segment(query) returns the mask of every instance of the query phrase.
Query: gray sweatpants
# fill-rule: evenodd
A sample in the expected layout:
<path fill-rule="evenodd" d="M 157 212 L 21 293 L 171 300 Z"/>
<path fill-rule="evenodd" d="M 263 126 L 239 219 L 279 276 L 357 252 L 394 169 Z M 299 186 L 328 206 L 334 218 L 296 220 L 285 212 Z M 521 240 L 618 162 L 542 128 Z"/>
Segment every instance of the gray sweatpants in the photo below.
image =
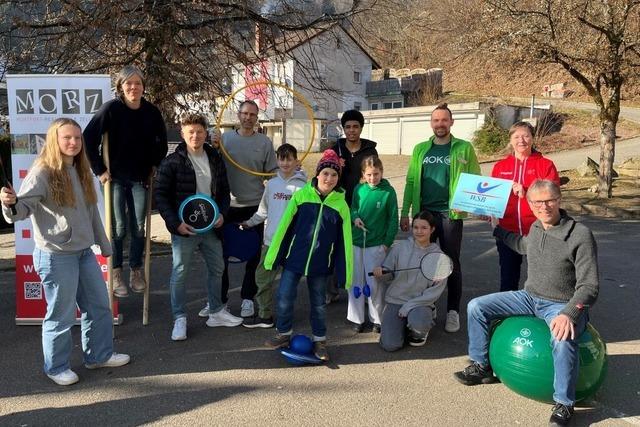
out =
<path fill-rule="evenodd" d="M 380 340 L 379 344 L 384 350 L 389 352 L 398 350 L 404 346 L 406 328 L 411 329 L 413 334 L 424 337 L 434 325 L 432 308 L 423 306 L 417 307 L 411 310 L 406 318 L 397 315 L 402 305 L 387 303 L 383 312 L 381 330 Z"/>

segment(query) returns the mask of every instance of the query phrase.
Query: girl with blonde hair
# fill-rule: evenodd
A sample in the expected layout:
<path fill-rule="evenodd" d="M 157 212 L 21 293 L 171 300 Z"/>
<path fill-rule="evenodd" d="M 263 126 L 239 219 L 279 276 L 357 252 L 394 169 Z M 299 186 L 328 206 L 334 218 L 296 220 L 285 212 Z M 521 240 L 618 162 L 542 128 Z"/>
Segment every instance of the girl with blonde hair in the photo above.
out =
<path fill-rule="evenodd" d="M 83 146 L 82 130 L 76 121 L 66 118 L 61 118 L 52 122 L 47 132 L 45 145 L 22 184 L 18 196 L 10 186 L 0 189 L 0 200 L 4 217 L 10 224 L 30 217 L 33 223 L 35 246 L 33 257 L 34 266 L 41 279 L 47 305 L 47 309 L 42 328 L 42 338 L 45 374 L 58 385 L 71 385 L 80 379 L 70 368 L 69 358 L 73 347 L 71 329 L 75 322 L 77 305 L 81 313 L 82 345 L 85 367 L 89 369 L 120 366 L 129 363 L 129 355 L 113 353 L 112 317 L 106 285 L 91 246 L 97 244 L 105 258 L 112 254 L 111 246 L 106 236 L 96 203 L 97 198 L 92 179 L 91 170 Z"/>

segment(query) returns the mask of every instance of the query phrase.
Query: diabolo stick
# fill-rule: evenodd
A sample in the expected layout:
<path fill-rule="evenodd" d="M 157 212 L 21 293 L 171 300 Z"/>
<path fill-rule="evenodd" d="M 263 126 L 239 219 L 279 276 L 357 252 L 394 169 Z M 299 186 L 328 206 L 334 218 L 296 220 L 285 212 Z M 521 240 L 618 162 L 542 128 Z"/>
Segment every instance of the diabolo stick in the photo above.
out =
<path fill-rule="evenodd" d="M 152 201 L 153 179 L 153 170 L 149 178 L 149 183 L 146 204 L 147 202 L 146 217 L 146 222 L 145 229 L 146 227 L 145 250 L 145 263 L 144 270 L 146 286 L 144 291 L 143 300 L 143 326 L 148 324 L 150 282 L 150 269 L 151 247 L 151 207 Z"/>
<path fill-rule="evenodd" d="M 111 181 L 107 180 L 104 184 L 105 223 L 106 234 L 109 241 L 111 244 L 112 238 L 112 204 Z M 110 307 L 112 323 L 113 323 L 114 314 L 113 307 L 114 302 L 113 291 L 113 275 L 112 256 L 108 256 L 107 259 L 108 277 L 107 282 L 108 286 L 109 307 Z M 102 153 L 103 161 L 110 175 L 110 165 L 108 149 L 109 145 L 108 133 L 104 133 L 102 140 Z M 115 336 L 115 329 L 112 325 L 114 338 Z"/>

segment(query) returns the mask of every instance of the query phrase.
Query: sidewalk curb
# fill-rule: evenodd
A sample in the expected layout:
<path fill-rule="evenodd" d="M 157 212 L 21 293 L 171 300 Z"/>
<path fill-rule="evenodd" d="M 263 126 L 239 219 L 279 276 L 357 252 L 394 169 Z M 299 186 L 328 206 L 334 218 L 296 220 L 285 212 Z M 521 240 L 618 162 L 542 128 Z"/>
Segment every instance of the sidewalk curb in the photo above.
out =
<path fill-rule="evenodd" d="M 640 209 L 636 210 L 631 210 L 622 208 L 596 205 L 586 203 L 584 204 L 573 202 L 569 202 L 563 201 L 562 206 L 564 208 L 571 213 L 579 215 L 590 215 L 596 217 L 628 219 L 640 219 Z"/>
<path fill-rule="evenodd" d="M 162 256 L 171 255 L 173 251 L 165 249 L 164 249 L 162 250 L 156 251 L 151 253 L 151 257 L 155 257 Z M 6 272 L 15 271 L 15 265 L 10 265 L 12 266 L 0 266 L 0 272 Z M 11 259 L 12 263 L 13 263 L 14 259 Z"/>

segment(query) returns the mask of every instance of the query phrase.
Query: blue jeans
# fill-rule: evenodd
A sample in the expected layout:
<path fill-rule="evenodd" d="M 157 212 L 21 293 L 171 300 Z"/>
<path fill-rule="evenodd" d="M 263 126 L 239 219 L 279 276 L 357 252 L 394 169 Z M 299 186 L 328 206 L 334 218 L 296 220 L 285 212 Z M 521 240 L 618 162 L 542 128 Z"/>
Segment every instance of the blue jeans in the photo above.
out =
<path fill-rule="evenodd" d="M 497 250 L 499 255 L 500 273 L 500 291 L 516 291 L 519 287 L 521 272 L 521 265 L 523 260 L 523 256 L 510 248 L 500 240 L 496 241 Z"/>
<path fill-rule="evenodd" d="M 106 284 L 95 257 L 91 249 L 65 254 L 52 253 L 35 248 L 33 255 L 33 260 L 36 271 L 41 279 L 47 304 L 47 309 L 42 328 L 42 340 L 44 359 L 44 370 L 46 374 L 55 375 L 70 368 L 69 359 L 73 347 L 71 330 L 76 318 L 76 302 L 81 312 L 81 326 L 82 346 L 85 364 L 103 363 L 110 358 L 113 352 L 112 320 Z"/>
<path fill-rule="evenodd" d="M 192 258 L 198 247 L 207 267 L 207 275 L 206 284 L 210 313 L 216 313 L 222 309 L 221 295 L 221 280 L 224 268 L 222 246 L 221 242 L 212 229 L 205 233 L 187 237 L 171 234 L 172 246 L 173 264 L 170 282 L 170 290 L 173 319 L 187 316 L 184 306 L 186 298 L 185 280 L 191 264 Z"/>
<path fill-rule="evenodd" d="M 467 308 L 468 318 L 469 350 L 469 358 L 473 361 L 486 366 L 491 363 L 488 358 L 489 340 L 489 333 L 492 321 L 512 316 L 535 316 L 542 319 L 549 325 L 566 305 L 566 303 L 560 303 L 535 297 L 524 290 L 516 291 L 495 293 L 476 298 L 470 301 Z M 575 401 L 575 388 L 578 375 L 579 363 L 577 338 L 584 332 L 589 317 L 585 310 L 579 318 L 575 328 L 575 340 L 556 341 L 552 336 L 551 340 L 554 365 L 554 401 L 566 405 L 573 405 Z"/>
<path fill-rule="evenodd" d="M 387 303 L 382 314 L 382 322 L 379 343 L 384 350 L 390 352 L 396 351 L 402 348 L 405 342 L 405 335 L 408 328 L 414 338 L 423 338 L 427 335 L 434 324 L 432 307 L 419 306 L 410 310 L 407 317 L 400 317 L 398 314 L 402 306 L 398 304 Z"/>
<path fill-rule="evenodd" d="M 113 204 L 112 238 L 113 256 L 112 264 L 114 268 L 121 268 L 123 263 L 123 243 L 128 229 L 130 233 L 129 264 L 131 268 L 140 268 L 142 264 L 142 258 L 145 242 L 146 201 L 148 188 L 145 183 L 126 180 L 113 180 L 112 184 Z"/>
<path fill-rule="evenodd" d="M 279 287 L 277 293 L 277 316 L 276 327 L 279 333 L 290 333 L 293 328 L 293 320 L 294 304 L 297 294 L 297 286 L 302 274 L 297 273 L 284 269 L 281 276 Z M 307 276 L 307 280 L 310 305 L 310 319 L 314 341 L 322 341 L 326 339 L 325 308 L 325 299 L 326 285 L 329 275 L 325 276 Z"/>

